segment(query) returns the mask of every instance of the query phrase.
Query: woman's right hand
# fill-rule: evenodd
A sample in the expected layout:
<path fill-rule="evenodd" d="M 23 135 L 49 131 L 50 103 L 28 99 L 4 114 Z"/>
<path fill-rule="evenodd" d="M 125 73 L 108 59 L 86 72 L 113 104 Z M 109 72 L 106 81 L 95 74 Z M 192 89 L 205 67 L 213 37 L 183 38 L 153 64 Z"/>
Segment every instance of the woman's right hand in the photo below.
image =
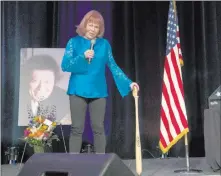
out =
<path fill-rule="evenodd" d="M 92 59 L 94 56 L 94 50 L 87 50 L 84 52 L 85 58 L 90 59 Z"/>

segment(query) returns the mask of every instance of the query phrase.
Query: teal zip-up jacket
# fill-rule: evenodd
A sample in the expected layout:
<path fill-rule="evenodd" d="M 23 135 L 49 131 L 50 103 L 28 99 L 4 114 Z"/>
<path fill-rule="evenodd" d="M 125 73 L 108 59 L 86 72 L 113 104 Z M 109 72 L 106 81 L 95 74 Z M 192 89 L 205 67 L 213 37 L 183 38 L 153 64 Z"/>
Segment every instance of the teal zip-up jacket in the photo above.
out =
<path fill-rule="evenodd" d="M 112 74 L 117 87 L 122 97 L 128 95 L 131 90 L 130 85 L 132 82 L 117 65 L 113 57 L 111 47 L 109 43 L 106 39 L 102 38 L 97 38 L 94 47 L 94 58 L 92 58 L 90 64 L 88 62 L 84 55 L 84 52 L 89 49 L 91 45 L 91 41 L 79 35 L 72 38 L 68 41 L 63 58 L 61 65 L 62 71 L 67 72 L 71 72 L 67 93 L 69 95 L 76 95 L 87 98 L 100 98 L 108 96 L 106 79 L 105 72 L 106 66 L 108 66 Z"/>

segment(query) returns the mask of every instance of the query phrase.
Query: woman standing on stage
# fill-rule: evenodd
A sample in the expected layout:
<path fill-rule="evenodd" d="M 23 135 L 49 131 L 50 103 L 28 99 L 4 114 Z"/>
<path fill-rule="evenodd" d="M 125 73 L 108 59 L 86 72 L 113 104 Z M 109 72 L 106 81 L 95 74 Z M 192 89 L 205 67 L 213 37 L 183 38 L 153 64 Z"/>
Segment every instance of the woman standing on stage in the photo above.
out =
<path fill-rule="evenodd" d="M 108 95 L 105 74 L 105 67 L 108 66 L 112 74 L 117 87 L 122 97 L 127 96 L 135 85 L 139 90 L 139 87 L 137 83 L 131 81 L 118 66 L 113 58 L 111 46 L 107 40 L 103 38 L 105 27 L 103 17 L 99 12 L 92 10 L 85 15 L 76 31 L 78 35 L 70 39 L 67 43 L 61 66 L 64 72 L 71 72 L 67 94 L 70 96 L 70 104 L 72 123 L 72 129 L 69 144 L 70 153 L 79 153 L 81 148 L 82 140 L 82 135 L 84 128 L 87 105 L 89 106 L 91 125 L 94 137 L 94 145 L 96 153 L 105 153 L 106 142 L 104 128 L 104 120 L 106 105 L 106 98 Z"/>

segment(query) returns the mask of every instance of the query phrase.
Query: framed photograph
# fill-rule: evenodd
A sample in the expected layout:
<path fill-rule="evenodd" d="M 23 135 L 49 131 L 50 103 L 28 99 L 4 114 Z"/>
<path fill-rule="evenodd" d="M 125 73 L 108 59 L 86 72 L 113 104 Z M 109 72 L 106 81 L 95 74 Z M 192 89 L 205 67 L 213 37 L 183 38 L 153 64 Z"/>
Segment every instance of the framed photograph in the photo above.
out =
<path fill-rule="evenodd" d="M 22 48 L 20 54 L 20 75 L 19 98 L 19 109 L 18 126 L 27 126 L 33 117 L 41 115 L 46 117 L 51 118 L 64 125 L 70 125 L 71 123 L 69 97 L 66 92 L 67 90 L 70 73 L 62 72 L 61 68 L 61 64 L 64 53 L 65 48 Z"/>

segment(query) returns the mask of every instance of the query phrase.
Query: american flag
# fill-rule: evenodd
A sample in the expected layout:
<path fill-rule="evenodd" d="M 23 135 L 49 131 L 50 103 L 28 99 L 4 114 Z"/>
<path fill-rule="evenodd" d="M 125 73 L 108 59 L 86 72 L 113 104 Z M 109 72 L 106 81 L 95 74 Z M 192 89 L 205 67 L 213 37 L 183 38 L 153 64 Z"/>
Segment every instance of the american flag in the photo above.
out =
<path fill-rule="evenodd" d="M 160 131 L 160 140 L 159 144 L 161 149 L 164 154 L 181 138 L 189 131 L 186 110 L 184 99 L 184 94 L 182 76 L 181 67 L 182 63 L 182 55 L 180 46 L 180 42 L 178 22 L 175 7 L 173 3 L 174 2 L 170 2 L 169 7 L 167 29 L 167 36 L 166 55 L 164 67 L 164 72 L 162 88 L 161 112 Z"/>

